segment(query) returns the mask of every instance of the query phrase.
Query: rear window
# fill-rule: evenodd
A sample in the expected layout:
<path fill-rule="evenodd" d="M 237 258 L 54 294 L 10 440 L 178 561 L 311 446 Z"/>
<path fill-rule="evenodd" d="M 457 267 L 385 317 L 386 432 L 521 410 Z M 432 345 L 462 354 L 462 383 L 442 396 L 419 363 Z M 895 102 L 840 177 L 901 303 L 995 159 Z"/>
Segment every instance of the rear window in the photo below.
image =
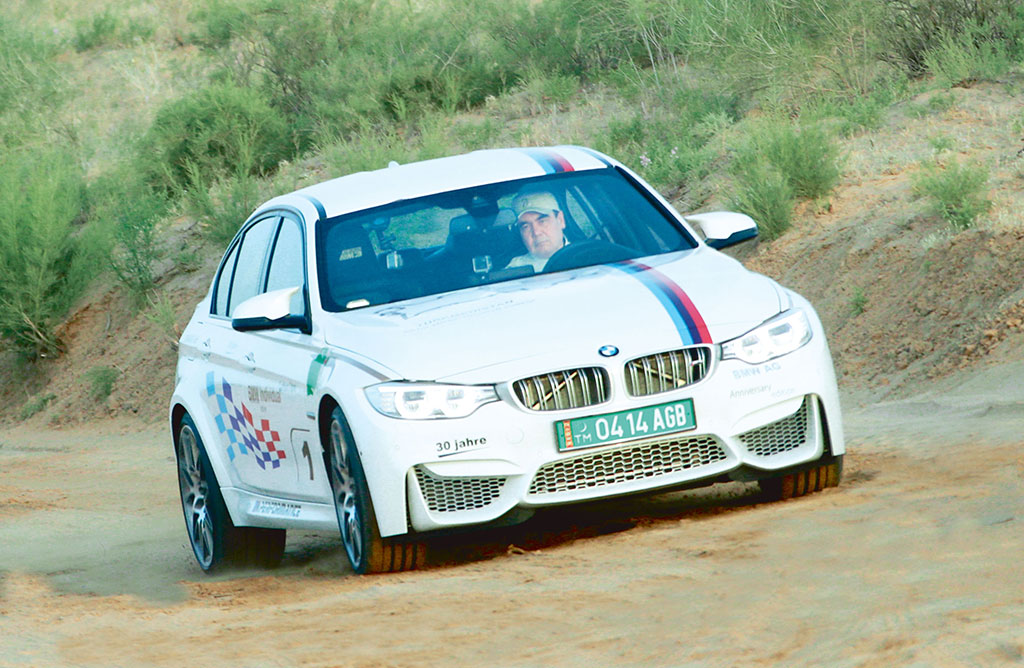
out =
<path fill-rule="evenodd" d="M 697 242 L 659 204 L 617 169 L 608 169 L 557 174 L 534 179 L 498 183 L 409 200 L 320 222 L 316 239 L 323 308 L 332 312 L 391 302 L 495 282 L 512 280 L 538 273 L 624 260 L 695 247 Z"/>

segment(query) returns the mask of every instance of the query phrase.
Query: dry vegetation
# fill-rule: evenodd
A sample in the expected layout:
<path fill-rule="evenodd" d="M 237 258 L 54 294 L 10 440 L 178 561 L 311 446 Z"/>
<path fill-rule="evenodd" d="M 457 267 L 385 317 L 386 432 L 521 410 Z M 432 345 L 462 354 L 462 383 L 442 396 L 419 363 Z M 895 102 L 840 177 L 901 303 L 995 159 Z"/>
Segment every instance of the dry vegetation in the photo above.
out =
<path fill-rule="evenodd" d="M 750 265 L 809 295 L 827 323 L 844 390 L 873 397 L 906 393 L 906 381 L 940 377 L 965 365 L 982 364 L 1021 334 L 1021 182 L 1024 177 L 1020 70 L 1024 14 L 1014 3 L 873 0 L 860 3 L 742 3 L 728 16 L 711 3 L 605 3 L 579 20 L 562 16 L 591 6 L 581 0 L 484 4 L 461 27 L 443 19 L 445 3 L 316 2 L 311 5 L 245 0 L 92 3 L 13 0 L 6 8 L 3 28 L 29 36 L 12 53 L 29 66 L 19 71 L 6 59 L 5 84 L 39 99 L 43 113 L 4 117 L 5 164 L 41 147 L 71 160 L 81 178 L 81 210 L 70 218 L 69 253 L 50 273 L 66 277 L 60 300 L 34 317 L 50 338 L 19 345 L 17 323 L 5 327 L 0 343 L 0 419 L 60 425 L 106 415 L 133 414 L 160 421 L 173 379 L 174 340 L 206 287 L 225 242 L 255 203 L 270 195 L 351 171 L 488 146 L 570 143 L 594 145 L 635 166 L 685 211 L 730 207 L 752 212 L 762 224 L 762 241 L 737 253 Z M 950 18 L 914 62 L 879 30 L 916 7 L 972 9 L 975 14 Z M 217 104 L 265 97 L 267 108 L 212 114 L 193 149 L 168 142 L 189 139 L 158 128 L 199 116 L 182 102 L 208 90 Z M 309 17 L 339 27 L 315 63 L 289 61 L 286 46 L 305 43 Z M 246 128 L 303 127 L 279 145 L 247 142 Z M 400 38 L 433 30 L 418 50 L 385 37 L 379 20 L 390 17 Z M 336 87 L 344 65 L 369 93 Z M 153 161 L 178 149 L 188 153 L 179 163 Z M 287 89 L 302 105 L 284 105 L 278 91 Z"/>

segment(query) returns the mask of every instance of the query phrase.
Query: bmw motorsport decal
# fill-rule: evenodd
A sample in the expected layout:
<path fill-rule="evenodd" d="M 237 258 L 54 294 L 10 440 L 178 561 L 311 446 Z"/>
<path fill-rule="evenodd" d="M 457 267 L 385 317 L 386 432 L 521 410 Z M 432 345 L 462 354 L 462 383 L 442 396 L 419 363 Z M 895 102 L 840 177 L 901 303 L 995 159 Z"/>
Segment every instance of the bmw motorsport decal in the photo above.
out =
<path fill-rule="evenodd" d="M 682 288 L 664 274 L 649 266 L 633 260 L 625 260 L 612 266 L 636 278 L 656 296 L 671 318 L 685 345 L 713 342 L 706 324 L 696 307 Z"/>
<path fill-rule="evenodd" d="M 566 172 L 574 171 L 572 164 L 556 152 L 549 150 L 532 148 L 520 149 L 532 158 L 544 169 L 546 174 Z"/>

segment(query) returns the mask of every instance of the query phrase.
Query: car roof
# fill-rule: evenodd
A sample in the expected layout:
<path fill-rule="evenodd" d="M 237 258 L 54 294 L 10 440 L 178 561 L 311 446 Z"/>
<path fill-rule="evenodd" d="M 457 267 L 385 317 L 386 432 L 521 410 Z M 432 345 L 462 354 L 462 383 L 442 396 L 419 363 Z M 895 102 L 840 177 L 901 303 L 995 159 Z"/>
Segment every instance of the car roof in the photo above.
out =
<path fill-rule="evenodd" d="M 459 189 L 562 172 L 602 169 L 619 164 L 611 158 L 591 149 L 574 146 L 491 149 L 401 165 L 394 163 L 383 169 L 351 174 L 323 182 L 268 201 L 257 212 L 279 206 L 312 203 L 317 209 L 320 218 L 330 218 L 398 201 Z"/>

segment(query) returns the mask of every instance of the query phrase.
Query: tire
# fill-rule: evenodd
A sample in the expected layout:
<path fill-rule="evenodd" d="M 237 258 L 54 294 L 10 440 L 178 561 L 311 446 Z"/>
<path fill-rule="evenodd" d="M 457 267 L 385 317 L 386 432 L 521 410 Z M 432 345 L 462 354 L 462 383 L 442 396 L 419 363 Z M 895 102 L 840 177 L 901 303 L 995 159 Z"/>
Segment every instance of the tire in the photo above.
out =
<path fill-rule="evenodd" d="M 759 481 L 759 486 L 768 498 L 774 500 L 782 500 L 799 497 L 831 487 L 837 487 L 842 479 L 843 455 L 831 456 L 829 462 L 798 472 Z"/>
<path fill-rule="evenodd" d="M 416 569 L 425 559 L 425 544 L 407 536 L 392 538 L 381 538 L 362 464 L 351 432 L 340 408 L 335 407 L 331 414 L 328 436 L 328 466 L 341 539 L 351 567 L 358 574 L 393 572 Z"/>
<path fill-rule="evenodd" d="M 197 562 L 204 572 L 211 573 L 236 567 L 253 566 L 272 568 L 280 564 L 284 552 L 286 537 L 286 530 L 249 527 L 236 527 L 230 517 L 206 451 L 192 418 L 186 414 L 182 419 L 176 434 L 175 445 L 180 494 L 188 538 Z"/>

